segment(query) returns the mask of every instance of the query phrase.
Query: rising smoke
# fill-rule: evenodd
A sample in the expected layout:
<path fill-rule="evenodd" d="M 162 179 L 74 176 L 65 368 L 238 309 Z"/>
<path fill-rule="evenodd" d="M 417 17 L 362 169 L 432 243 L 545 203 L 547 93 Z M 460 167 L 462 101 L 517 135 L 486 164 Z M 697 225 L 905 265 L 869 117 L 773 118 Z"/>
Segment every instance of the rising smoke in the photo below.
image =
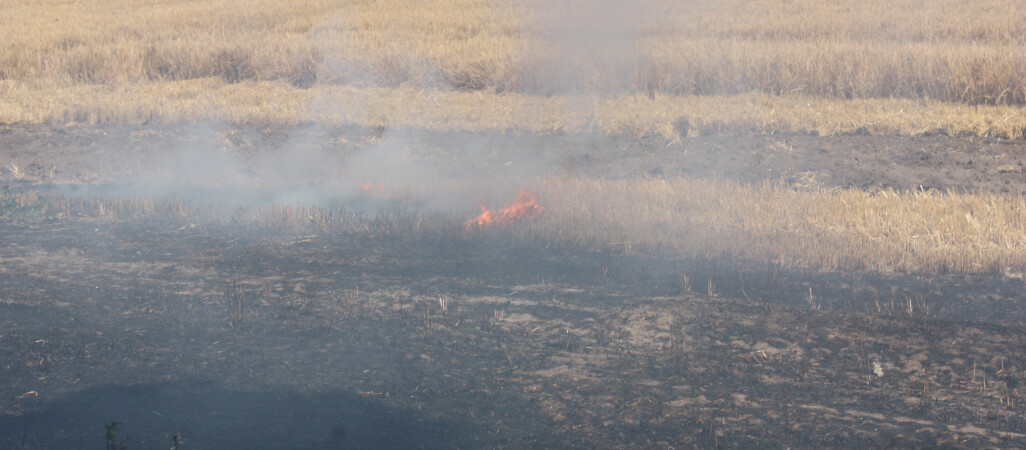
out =
<path fill-rule="evenodd" d="M 478 205 L 513 198 L 517 192 L 560 169 L 558 164 L 568 156 L 556 145 L 541 149 L 511 149 L 505 145 L 501 154 L 482 136 L 471 133 L 453 133 L 441 143 L 422 131 L 383 128 L 352 152 L 339 152 L 322 140 L 331 135 L 315 125 L 294 126 L 285 140 L 261 147 L 257 153 L 224 137 L 236 127 L 227 123 L 199 123 L 189 132 L 214 138 L 193 140 L 135 161 L 135 169 L 106 185 L 67 191 L 73 195 L 115 197 L 147 197 L 156 200 L 180 199 L 184 202 L 230 208 L 242 206 L 297 205 L 373 212 L 394 207 L 401 200 L 405 206 L 430 210 L 476 210 Z M 567 0 L 533 5 L 534 14 L 525 26 L 525 52 L 544 55 L 543 64 L 520 68 L 523 92 L 567 96 L 566 109 L 581 108 L 591 98 L 633 91 L 639 87 L 637 47 L 638 25 L 649 10 L 644 4 L 619 0 Z M 367 86 L 389 86 L 394 80 L 379 79 L 363 72 L 361 80 L 351 79 L 362 72 L 347 66 L 346 55 L 325 55 L 322 70 L 338 72 L 324 77 Z M 313 110 L 343 109 L 358 113 L 370 105 L 336 104 L 318 97 L 307 106 Z M 418 77 L 426 89 L 457 89 L 444 84 L 442 76 Z M 431 69 L 421 60 L 415 65 L 428 73 Z"/>

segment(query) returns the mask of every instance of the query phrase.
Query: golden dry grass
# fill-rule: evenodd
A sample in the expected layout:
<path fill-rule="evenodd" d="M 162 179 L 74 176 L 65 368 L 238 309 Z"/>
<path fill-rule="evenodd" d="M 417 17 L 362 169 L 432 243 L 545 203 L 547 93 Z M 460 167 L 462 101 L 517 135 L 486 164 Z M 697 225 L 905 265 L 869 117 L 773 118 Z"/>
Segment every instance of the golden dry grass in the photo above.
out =
<path fill-rule="evenodd" d="M 855 190 L 824 190 L 798 191 L 775 182 L 754 186 L 715 180 L 666 180 L 618 181 L 578 179 L 553 189 L 543 200 L 549 206 L 546 217 L 524 231 L 557 242 L 589 247 L 652 251 L 704 258 L 735 258 L 753 262 L 778 261 L 788 266 L 822 270 L 863 270 L 932 273 L 956 272 L 1022 275 L 1026 270 L 1026 201 L 1022 197 L 983 193 L 867 191 Z"/>
<path fill-rule="evenodd" d="M 1022 277 L 1026 272 L 1026 201 L 1020 196 L 929 191 L 796 190 L 778 183 L 747 185 L 721 180 L 645 180 L 619 181 L 580 179 L 540 181 L 536 192 L 544 210 L 538 216 L 497 228 L 515 239 L 551 247 L 655 253 L 667 256 L 734 260 L 755 263 L 778 262 L 787 267 L 817 270 L 869 270 L 883 272 L 993 274 Z M 477 211 L 445 212 L 429 214 L 389 213 L 369 216 L 300 206 L 247 207 L 225 212 L 175 200 L 159 203 L 144 199 L 79 199 L 46 195 L 46 213 L 60 217 L 92 217 L 107 220 L 153 217 L 269 228 L 289 232 L 345 232 L 376 239 L 415 240 L 422 236 L 473 236 L 482 230 L 464 225 Z M 11 194 L 21 205 L 39 205 L 38 193 Z"/>
<path fill-rule="evenodd" d="M 0 122 L 78 124 L 213 121 L 233 123 L 286 124 L 317 122 L 330 126 L 355 125 L 367 127 L 414 128 L 438 131 L 512 131 L 532 133 L 571 132 L 603 132 L 610 135 L 680 137 L 674 125 L 680 118 L 689 121 L 689 135 L 791 132 L 832 135 L 856 132 L 879 134 L 915 135 L 941 132 L 953 135 L 965 134 L 1020 139 L 1026 136 L 1026 114 L 1021 107 L 961 104 L 919 99 L 830 99 L 799 95 L 775 96 L 760 93 L 726 96 L 667 96 L 627 95 L 610 98 L 583 96 L 545 96 L 516 93 L 488 93 L 479 91 L 423 90 L 408 87 L 392 88 L 326 85 L 298 91 L 283 82 L 246 82 L 228 85 L 209 78 L 177 82 L 152 82 L 119 86 L 87 85 L 34 89 L 13 81 L 0 81 Z"/>
<path fill-rule="evenodd" d="M 0 11 L 0 122 L 89 122 L 215 119 L 290 123 L 321 119 L 400 126 L 447 123 L 460 114 L 480 120 L 455 119 L 454 127 L 465 129 L 575 129 L 580 122 L 615 132 L 641 134 L 665 130 L 668 116 L 685 116 L 712 131 L 816 131 L 827 134 L 857 129 L 900 134 L 934 130 L 1020 137 L 1026 101 L 1026 10 L 1013 0 L 881 1 L 726 1 L 566 2 L 457 0 L 336 2 L 324 0 L 289 2 L 267 0 L 151 2 L 132 0 L 87 0 L 72 2 L 11 0 Z M 636 114 L 617 112 L 633 103 Z M 964 105 L 999 105 L 995 108 L 968 108 Z"/>

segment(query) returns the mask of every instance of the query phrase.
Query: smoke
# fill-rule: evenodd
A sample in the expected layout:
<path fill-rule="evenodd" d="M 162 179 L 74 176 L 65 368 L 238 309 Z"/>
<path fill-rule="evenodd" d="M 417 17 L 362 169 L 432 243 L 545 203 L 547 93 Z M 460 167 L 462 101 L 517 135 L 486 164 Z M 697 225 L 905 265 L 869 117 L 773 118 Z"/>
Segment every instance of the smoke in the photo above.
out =
<path fill-rule="evenodd" d="M 528 68 L 528 90 L 551 94 L 607 95 L 633 91 L 639 87 L 639 67 L 638 40 L 641 34 L 640 25 L 650 20 L 654 10 L 650 1 L 598 0 L 559 0 L 540 7 L 535 26 L 536 39 L 525 50 L 531 53 L 548 55 L 540 66 Z"/>
<path fill-rule="evenodd" d="M 57 186 L 58 191 L 73 197 L 146 198 L 161 202 L 175 200 L 210 209 L 229 211 L 241 207 L 254 207 L 296 205 L 364 213 L 384 212 L 400 207 L 406 211 L 476 213 L 480 206 L 491 206 L 511 200 L 519 190 L 527 188 L 559 168 L 560 151 L 534 145 L 538 141 L 506 139 L 501 136 L 458 132 L 429 132 L 418 130 L 367 130 L 353 127 L 343 130 L 326 129 L 316 124 L 268 128 L 214 123 L 200 123 L 181 128 L 164 129 L 167 146 L 135 152 L 134 161 L 121 163 L 114 178 L 104 184 Z M 109 153 L 123 155 L 132 153 L 118 150 Z M 116 141 L 103 145 L 119 145 Z"/>
<path fill-rule="evenodd" d="M 504 145 L 498 150 L 488 138 L 472 133 L 449 133 L 445 140 L 424 131 L 382 128 L 371 133 L 366 144 L 340 153 L 328 140 L 331 133 L 317 125 L 297 125 L 280 141 L 241 145 L 234 141 L 237 127 L 226 123 L 199 123 L 189 132 L 212 138 L 193 140 L 138 160 L 132 173 L 101 187 L 75 190 L 74 195 L 139 196 L 162 200 L 174 198 L 193 203 L 230 208 L 242 206 L 297 205 L 375 212 L 403 203 L 404 207 L 432 210 L 476 210 L 480 204 L 509 200 L 520 190 L 553 173 L 568 155 L 558 145 L 541 149 Z M 527 51 L 548 55 L 538 67 L 523 67 L 525 90 L 584 98 L 607 95 L 637 89 L 637 29 L 648 9 L 644 2 L 567 0 L 537 5 L 528 25 Z M 326 54 L 319 70 L 318 80 L 339 80 L 363 86 L 389 86 L 395 81 L 373 76 L 361 68 L 346 66 L 347 56 Z M 368 110 L 371 105 L 333 103 L 330 99 L 314 98 L 307 107 L 312 112 L 342 110 L 350 114 Z M 422 76 L 436 89 L 456 89 L 442 84 L 443 76 Z M 347 18 L 337 17 L 319 29 L 338 30 Z M 407 64 L 429 72 L 425 61 L 411 61 Z M 566 102 L 567 108 L 582 107 L 573 101 Z"/>

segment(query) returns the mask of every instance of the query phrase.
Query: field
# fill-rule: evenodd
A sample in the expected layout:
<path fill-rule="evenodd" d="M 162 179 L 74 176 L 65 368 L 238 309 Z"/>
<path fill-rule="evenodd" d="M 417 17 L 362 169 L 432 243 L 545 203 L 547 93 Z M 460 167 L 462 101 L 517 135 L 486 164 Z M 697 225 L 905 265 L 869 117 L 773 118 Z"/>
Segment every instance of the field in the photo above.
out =
<path fill-rule="evenodd" d="M 767 1 L 622 2 L 603 0 L 586 8 L 579 2 L 502 2 L 435 0 L 424 2 L 328 1 L 276 2 L 187 1 L 164 3 L 106 0 L 70 2 L 7 1 L 0 17 L 6 25 L 0 32 L 0 122 L 88 123 L 213 120 L 237 123 L 291 124 L 308 122 L 476 131 L 578 132 L 598 129 L 608 134 L 676 136 L 673 124 L 683 117 L 690 123 L 688 134 L 789 132 L 909 134 L 942 133 L 1021 138 L 1025 131 L 1026 13 L 1013 1 L 870 2 L 792 2 L 784 6 Z"/>
<path fill-rule="evenodd" d="M 113 442 L 131 448 L 170 446 L 177 431 L 188 448 L 403 448 L 1026 447 L 1023 375 L 1026 350 L 1026 13 L 1014 1 L 716 2 L 355 1 L 10 1 L 0 9 L 0 269 L 0 448 L 78 448 Z"/>

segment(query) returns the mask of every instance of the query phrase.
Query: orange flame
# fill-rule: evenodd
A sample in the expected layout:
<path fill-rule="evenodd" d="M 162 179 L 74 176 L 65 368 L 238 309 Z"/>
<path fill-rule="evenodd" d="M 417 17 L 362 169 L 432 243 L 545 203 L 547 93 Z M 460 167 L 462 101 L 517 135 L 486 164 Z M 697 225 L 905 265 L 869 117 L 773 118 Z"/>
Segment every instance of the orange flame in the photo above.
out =
<path fill-rule="evenodd" d="M 364 182 L 359 185 L 361 190 L 368 193 L 384 191 L 384 184 L 378 183 Z"/>
<path fill-rule="evenodd" d="M 510 206 L 505 208 L 500 211 L 498 217 L 494 218 L 492 211 L 483 206 L 481 208 L 482 213 L 475 218 L 467 221 L 468 228 L 475 225 L 482 227 L 494 224 L 508 224 L 521 217 L 529 217 L 540 211 L 541 207 L 537 205 L 534 195 L 526 191 L 520 191 L 516 199 Z"/>
<path fill-rule="evenodd" d="M 468 220 L 467 225 L 469 227 L 473 225 L 483 226 L 491 224 L 493 222 L 492 215 L 491 211 L 486 208 L 487 207 L 481 206 L 481 214 L 474 219 Z"/>

